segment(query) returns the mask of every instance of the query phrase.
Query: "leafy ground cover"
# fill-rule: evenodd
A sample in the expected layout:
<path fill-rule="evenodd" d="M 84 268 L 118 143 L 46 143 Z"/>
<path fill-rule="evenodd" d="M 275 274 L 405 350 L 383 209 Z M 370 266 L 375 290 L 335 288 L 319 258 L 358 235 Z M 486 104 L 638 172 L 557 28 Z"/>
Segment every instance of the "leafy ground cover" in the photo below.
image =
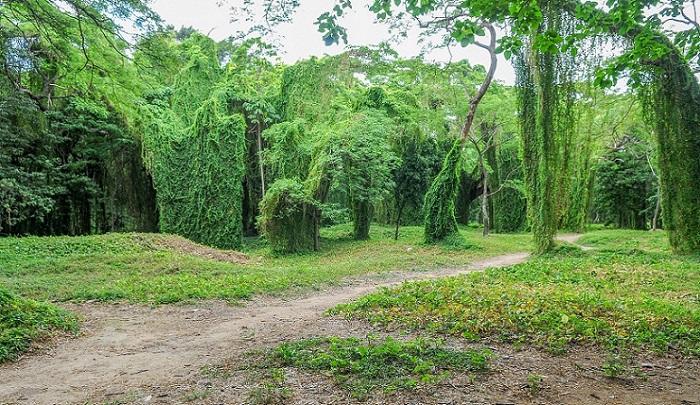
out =
<path fill-rule="evenodd" d="M 235 303 L 257 294 L 281 295 L 343 283 L 345 278 L 402 270 L 421 270 L 437 267 L 457 267 L 484 256 L 525 250 L 530 238 L 526 235 L 497 236 L 486 241 L 479 239 L 477 229 L 465 228 L 465 243 L 459 246 L 422 246 L 422 228 L 403 228 L 404 236 L 398 241 L 393 241 L 393 228 L 375 226 L 371 241 L 353 241 L 351 226 L 339 226 L 323 230 L 323 250 L 316 254 L 274 257 L 259 239 L 250 239 L 246 258 L 238 252 L 213 250 L 173 236 L 150 234 L 110 234 L 97 236 L 0 238 L 0 296 L 2 300 L 2 324 L 0 346 L 0 360 L 12 358 L 28 348 L 32 340 L 39 339 L 58 329 L 73 330 L 77 328 L 75 320 L 47 303 L 34 301 L 115 301 L 158 304 L 186 302 L 207 299 L 220 299 Z"/>
<path fill-rule="evenodd" d="M 238 366 L 259 374 L 257 378 L 267 382 L 249 393 L 252 403 L 268 402 L 272 398 L 283 399 L 291 393 L 284 383 L 285 367 L 294 367 L 305 371 L 322 373 L 331 378 L 339 385 L 350 392 L 352 397 L 362 400 L 370 397 L 377 389 L 389 394 L 397 390 L 412 390 L 427 384 L 434 384 L 450 376 L 450 371 L 471 372 L 484 372 L 488 370 L 488 360 L 492 353 L 488 350 L 458 350 L 447 348 L 442 341 L 430 339 L 399 340 L 388 337 L 381 339 L 369 334 L 365 339 L 353 338 L 324 337 L 305 339 L 284 343 L 276 348 L 248 354 L 249 360 Z M 226 373 L 231 366 L 227 365 L 207 372 L 217 374 Z"/>
<path fill-rule="evenodd" d="M 342 283 L 345 278 L 402 270 L 423 270 L 438 267 L 459 267 L 475 259 L 498 254 L 527 250 L 531 239 L 528 235 L 495 235 L 487 240 L 480 237 L 477 229 L 463 228 L 466 241 L 462 246 L 422 246 L 422 229 L 417 227 L 402 228 L 403 236 L 397 241 L 392 240 L 393 230 L 389 227 L 374 226 L 370 241 L 353 241 L 351 226 L 339 226 L 323 230 L 322 251 L 313 254 L 276 257 L 258 240 L 250 240 L 246 252 L 250 258 L 247 263 L 230 263 L 179 252 L 162 245 L 163 235 L 115 234 L 82 237 L 14 238 L 0 239 L 0 283 L 10 290 L 29 298 L 53 301 L 122 301 L 160 304 L 205 299 L 222 299 L 234 303 L 257 294 L 284 295 L 300 290 L 311 290 Z"/>
<path fill-rule="evenodd" d="M 76 332 L 78 327 L 76 319 L 64 311 L 60 310 L 49 304 L 23 299 L 0 286 L 0 363 L 15 358 L 30 347 L 32 341 L 46 338 L 58 332 Z"/>
<path fill-rule="evenodd" d="M 569 345 L 576 343 L 597 344 L 615 353 L 648 348 L 662 353 L 672 349 L 684 355 L 700 356 L 700 263 L 696 257 L 677 257 L 667 253 L 620 249 L 604 249 L 588 253 L 567 247 L 558 254 L 545 256 L 519 265 L 456 277 L 416 282 L 408 282 L 396 288 L 386 288 L 352 303 L 336 307 L 332 312 L 366 320 L 374 324 L 393 329 L 416 329 L 438 334 L 456 335 L 470 340 L 493 339 L 519 344 L 533 342 L 554 352 L 565 351 Z M 586 243 L 595 241 L 604 248 L 619 243 L 614 241 L 611 234 L 603 233 L 585 238 Z M 634 243 L 640 246 L 659 246 L 655 233 L 639 234 L 645 240 Z"/>

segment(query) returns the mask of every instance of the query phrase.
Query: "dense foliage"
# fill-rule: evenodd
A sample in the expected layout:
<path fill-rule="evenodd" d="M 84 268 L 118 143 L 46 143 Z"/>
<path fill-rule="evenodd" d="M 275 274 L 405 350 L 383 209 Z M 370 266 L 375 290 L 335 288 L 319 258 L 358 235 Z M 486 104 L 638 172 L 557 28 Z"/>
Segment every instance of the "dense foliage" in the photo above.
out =
<path fill-rule="evenodd" d="M 653 213 L 653 199 L 655 191 L 653 173 L 648 156 L 648 145 L 638 139 L 630 137 L 625 137 L 618 143 L 612 146 L 606 154 L 602 156 L 596 168 L 595 208 L 597 219 L 606 224 L 611 224 L 618 228 L 647 229 L 650 217 Z"/>
<path fill-rule="evenodd" d="M 84 234 L 98 232 L 133 230 L 156 231 L 157 223 L 153 191 L 140 159 L 141 145 L 129 126 L 140 82 L 134 78 L 136 71 L 125 55 L 127 47 L 113 18 L 146 18 L 156 21 L 152 12 L 140 1 L 123 2 L 119 1 L 84 2 L 76 0 L 63 3 L 48 1 L 13 1 L 0 4 L 0 52 L 3 76 L 0 80 L 0 142 L 4 145 L 1 158 L 3 221 L 0 225 L 0 234 Z"/>
<path fill-rule="evenodd" d="M 288 189 L 291 183 L 274 188 L 276 181 L 293 181 L 306 219 L 313 241 L 294 242 L 292 250 L 317 250 L 320 226 L 352 219 L 355 238 L 367 238 L 372 221 L 396 224 L 396 238 L 402 223 L 413 224 L 423 218 L 429 243 L 458 235 L 456 224 L 477 221 L 484 225 L 484 234 L 532 229 L 538 253 L 551 249 L 557 230 L 582 231 L 596 209 L 614 204 L 603 190 L 615 181 L 605 175 L 594 178 L 595 161 L 632 126 L 644 127 L 634 96 L 592 89 L 609 85 L 626 73 L 642 98 L 659 147 L 649 163 L 655 174 L 658 165 L 662 212 L 673 246 L 680 251 L 697 251 L 699 231 L 695 142 L 698 85 L 689 63 L 697 63 L 698 39 L 693 30 L 666 32 L 664 23 L 614 0 L 605 11 L 590 3 L 556 0 L 527 3 L 515 16 L 512 8 L 483 2 L 459 4 L 445 19 L 433 19 L 433 13 L 451 8 L 444 2 L 374 1 L 371 11 L 398 27 L 407 15 L 421 20 L 425 35 L 446 31 L 443 44 L 478 45 L 493 57 L 488 69 L 465 62 L 427 63 L 419 58 L 402 59 L 387 45 L 351 48 L 342 55 L 304 60 L 287 67 L 276 62 L 274 48 L 257 39 L 215 41 L 189 27 L 177 31 L 163 26 L 142 1 L 57 2 L 4 2 L 0 7 L 3 71 L 0 95 L 0 210 L 0 234 L 80 234 L 130 230 L 163 230 L 219 247 L 241 247 L 243 235 L 272 234 L 287 226 L 270 226 L 272 217 L 292 225 L 279 196 L 265 199 L 267 192 Z M 518 75 L 516 87 L 491 82 L 496 52 L 513 59 Z M 320 18 L 319 27 L 333 43 L 345 36 L 336 22 L 349 0 Z M 662 12 L 687 25 L 693 22 L 679 8 L 659 1 Z M 621 52 L 605 63 L 597 52 L 608 38 Z M 129 21 L 140 31 L 131 44 L 120 24 Z M 616 223 L 620 226 L 647 227 L 647 216 Z M 510 26 L 505 37 L 493 30 L 495 25 Z M 283 20 L 290 9 L 271 6 Z M 625 117 L 618 122 L 611 118 L 613 109 Z"/>

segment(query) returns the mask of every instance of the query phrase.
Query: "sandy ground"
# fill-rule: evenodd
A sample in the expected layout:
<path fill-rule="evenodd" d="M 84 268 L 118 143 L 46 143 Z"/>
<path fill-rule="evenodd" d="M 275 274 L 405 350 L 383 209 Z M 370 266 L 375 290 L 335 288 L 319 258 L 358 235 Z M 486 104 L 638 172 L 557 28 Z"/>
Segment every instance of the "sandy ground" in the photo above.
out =
<path fill-rule="evenodd" d="M 416 278 L 436 277 L 514 264 L 528 259 L 526 253 L 495 257 L 474 263 L 462 269 L 419 273 L 396 274 L 389 280 L 363 280 L 351 285 L 292 299 L 259 298 L 242 307 L 230 306 L 221 302 L 203 302 L 196 305 L 151 307 L 140 305 L 83 303 L 64 306 L 84 317 L 83 332 L 80 337 L 53 342 L 53 346 L 28 354 L 17 362 L 0 365 L 0 404 L 183 403 L 219 404 L 261 402 L 250 394 L 261 384 L 244 369 L 223 377 L 214 378 L 201 371 L 205 366 L 225 363 L 233 367 L 244 360 L 249 350 L 273 346 L 281 342 L 315 336 L 364 336 L 371 332 L 380 332 L 363 323 L 324 316 L 324 311 L 340 303 L 350 301 L 373 291 L 380 286 Z M 304 404 L 358 403 L 511 404 L 529 403 L 556 404 L 700 404 L 700 361 L 651 356 L 630 360 L 635 373 L 614 379 L 606 378 L 602 370 L 609 356 L 592 348 L 577 348 L 562 356 L 553 356 L 531 348 L 516 349 L 508 345 L 493 344 L 488 346 L 495 355 L 488 373 L 476 376 L 455 374 L 450 380 L 428 389 L 374 397 L 368 401 L 355 401 L 326 377 L 289 370 L 284 380 L 292 394 L 278 402 Z M 542 381 L 532 388 L 531 376 L 543 376 Z M 275 402 L 273 398 L 263 398 L 262 402 Z"/>

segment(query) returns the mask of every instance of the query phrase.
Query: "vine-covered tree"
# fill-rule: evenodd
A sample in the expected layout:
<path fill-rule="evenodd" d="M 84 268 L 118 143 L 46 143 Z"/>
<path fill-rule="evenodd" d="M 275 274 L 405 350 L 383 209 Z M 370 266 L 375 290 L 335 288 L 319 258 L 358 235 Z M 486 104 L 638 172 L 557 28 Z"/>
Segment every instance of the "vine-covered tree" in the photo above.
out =
<path fill-rule="evenodd" d="M 369 238 L 370 225 L 373 218 L 375 205 L 392 192 L 394 185 L 391 174 L 395 166 L 396 158 L 385 138 L 395 130 L 392 121 L 379 112 L 368 110 L 352 117 L 345 130 L 341 131 L 338 137 L 332 140 L 331 148 L 335 150 L 337 162 L 333 167 L 334 171 L 333 176 L 342 188 L 347 192 L 354 228 L 353 235 L 355 239 L 365 239 Z"/>
<path fill-rule="evenodd" d="M 242 217 L 244 158 L 243 152 L 246 127 L 244 117 L 232 110 L 232 92 L 229 83 L 231 71 L 220 67 L 217 44 L 208 37 L 195 33 L 179 44 L 182 54 L 188 58 L 174 79 L 172 87 L 153 92 L 146 97 L 148 117 L 144 138 L 147 166 L 153 175 L 160 215 L 160 231 L 179 234 L 199 242 L 222 248 L 238 248 L 242 240 Z"/>

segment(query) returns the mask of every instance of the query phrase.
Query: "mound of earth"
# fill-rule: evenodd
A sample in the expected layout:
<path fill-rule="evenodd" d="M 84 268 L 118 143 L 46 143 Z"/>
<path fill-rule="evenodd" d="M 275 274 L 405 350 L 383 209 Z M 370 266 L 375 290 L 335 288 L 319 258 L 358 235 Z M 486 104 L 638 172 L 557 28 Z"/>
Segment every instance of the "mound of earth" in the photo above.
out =
<path fill-rule="evenodd" d="M 226 262 L 240 264 L 250 264 L 248 255 L 234 250 L 222 250 L 199 244 L 177 235 L 150 234 L 146 235 L 140 234 L 136 236 L 140 243 L 144 243 L 157 249 L 166 249 L 178 253 L 207 259 L 220 262 Z"/>

